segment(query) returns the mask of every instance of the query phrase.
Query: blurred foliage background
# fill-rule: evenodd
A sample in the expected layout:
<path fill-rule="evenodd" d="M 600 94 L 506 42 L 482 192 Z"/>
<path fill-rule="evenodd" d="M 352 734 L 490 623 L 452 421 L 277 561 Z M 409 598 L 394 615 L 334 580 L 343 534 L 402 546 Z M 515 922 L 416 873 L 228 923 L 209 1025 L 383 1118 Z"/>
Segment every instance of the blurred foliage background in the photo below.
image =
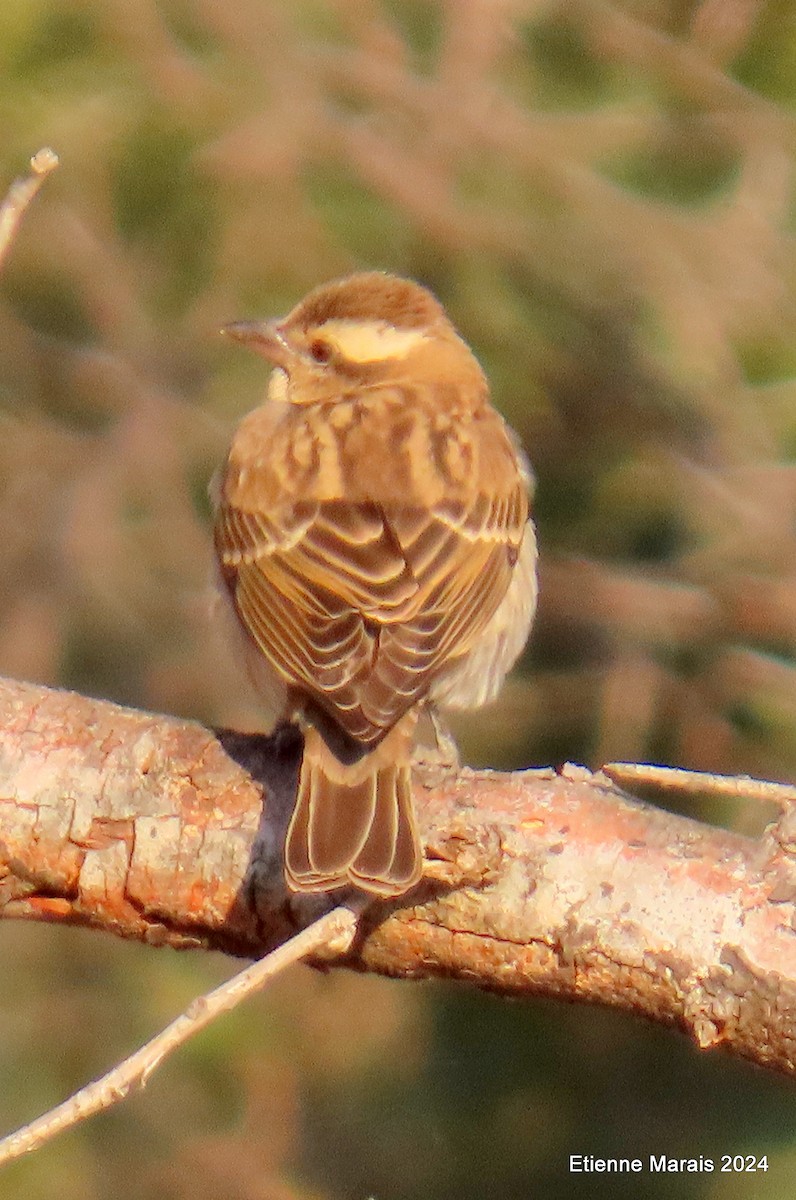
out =
<path fill-rule="evenodd" d="M 500 766 L 626 758 L 786 779 L 796 778 L 796 302 L 793 242 L 796 8 L 790 0 L 5 0 L 0 8 L 0 170 L 6 184 L 44 143 L 63 159 L 26 218 L 0 282 L 0 671 L 211 722 L 257 728 L 257 708 L 208 627 L 209 482 L 237 419 L 261 397 L 264 365 L 215 336 L 226 319 L 283 312 L 314 284 L 357 267 L 396 269 L 433 287 L 489 371 L 496 402 L 520 434 L 537 471 L 536 511 L 542 550 L 540 615 L 522 667 L 492 711 L 460 723 L 465 759 Z M 793 1088 L 719 1054 L 699 1055 L 682 1037 L 608 1013 L 548 1004 L 507 1004 L 456 988 L 297 972 L 186 1049 L 130 1104 L 66 1136 L 5 1173 L 0 1194 L 22 1198 L 181 1197 L 245 1200 L 525 1200 L 532 1195 L 775 1200 L 792 1195 L 796 1174 Z M 10 1130 L 106 1068 L 231 969 L 224 960 L 159 952 L 83 932 L 6 926 L 1 929 L 0 1125 Z M 569 1175 L 568 1154 L 699 1156 L 768 1154 L 767 1174 L 617 1177 Z M 695 815 L 754 830 L 760 814 L 700 806 Z"/>

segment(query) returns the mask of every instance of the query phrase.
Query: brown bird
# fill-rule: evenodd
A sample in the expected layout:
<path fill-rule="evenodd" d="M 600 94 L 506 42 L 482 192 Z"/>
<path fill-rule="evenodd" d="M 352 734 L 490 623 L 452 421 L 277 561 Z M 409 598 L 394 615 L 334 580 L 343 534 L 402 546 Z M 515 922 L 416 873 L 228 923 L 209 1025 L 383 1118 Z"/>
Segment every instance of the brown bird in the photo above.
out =
<path fill-rule="evenodd" d="M 306 736 L 298 792 L 285 849 L 286 880 L 294 891 L 325 891 L 348 883 L 381 896 L 400 895 L 419 881 L 423 865 L 412 800 L 410 763 L 419 715 L 427 706 L 476 707 L 492 700 L 527 639 L 536 601 L 535 538 L 529 515 L 529 471 L 513 434 L 490 404 L 488 386 L 479 364 L 431 293 L 414 282 L 374 271 L 321 285 L 280 321 L 236 322 L 223 331 L 257 351 L 273 365 L 265 404 L 247 415 L 236 431 L 220 482 L 214 539 L 222 583 L 243 642 L 250 675 L 273 719 L 298 719 Z"/>

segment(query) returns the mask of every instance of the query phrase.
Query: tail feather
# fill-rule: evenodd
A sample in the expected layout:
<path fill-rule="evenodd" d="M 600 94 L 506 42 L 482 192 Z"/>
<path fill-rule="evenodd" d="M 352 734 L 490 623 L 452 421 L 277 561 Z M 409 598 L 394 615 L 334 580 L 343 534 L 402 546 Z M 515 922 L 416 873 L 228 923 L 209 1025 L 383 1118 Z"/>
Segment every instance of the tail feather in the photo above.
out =
<path fill-rule="evenodd" d="M 388 877 L 393 859 L 399 824 L 396 784 L 400 769 L 392 764 L 378 770 L 374 777 L 376 797 L 373 816 L 367 838 L 358 855 L 352 861 L 352 873 L 364 880 L 376 880 Z"/>
<path fill-rule="evenodd" d="M 416 828 L 411 780 L 411 771 L 408 767 L 397 779 L 396 796 L 398 815 L 398 825 L 390 871 L 390 877 L 397 880 L 412 879 L 411 887 L 419 879 L 422 869 L 422 854 Z"/>
<path fill-rule="evenodd" d="M 285 855 L 286 877 L 294 891 L 324 891 L 350 883 L 381 896 L 401 895 L 420 879 L 422 858 L 415 822 L 411 790 L 410 749 L 415 720 L 404 719 L 376 749 L 353 765 L 339 762 L 315 728 L 307 729 L 296 804 L 287 837 Z"/>

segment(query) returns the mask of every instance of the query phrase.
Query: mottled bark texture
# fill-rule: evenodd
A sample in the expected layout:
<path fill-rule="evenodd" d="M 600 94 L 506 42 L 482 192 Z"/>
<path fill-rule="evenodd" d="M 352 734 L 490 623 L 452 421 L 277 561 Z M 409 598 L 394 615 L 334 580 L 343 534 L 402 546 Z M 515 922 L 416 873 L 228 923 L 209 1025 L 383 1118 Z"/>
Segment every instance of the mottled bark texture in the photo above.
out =
<path fill-rule="evenodd" d="M 405 977 L 441 976 L 463 979 L 503 994 L 544 994 L 623 1007 L 686 1028 L 702 1047 L 719 1045 L 787 1072 L 796 1070 L 796 818 L 790 809 L 757 840 L 672 815 L 626 796 L 604 775 L 569 767 L 510 774 L 470 771 L 419 773 L 414 786 L 429 866 L 424 883 L 403 901 L 370 905 L 345 965 Z M 154 944 L 211 948 L 256 957 L 330 905 L 327 898 L 287 897 L 280 852 L 295 788 L 301 745 L 297 731 L 284 729 L 272 737 L 227 733 L 27 684 L 0 683 L 0 910 L 3 916 L 84 924 Z"/>

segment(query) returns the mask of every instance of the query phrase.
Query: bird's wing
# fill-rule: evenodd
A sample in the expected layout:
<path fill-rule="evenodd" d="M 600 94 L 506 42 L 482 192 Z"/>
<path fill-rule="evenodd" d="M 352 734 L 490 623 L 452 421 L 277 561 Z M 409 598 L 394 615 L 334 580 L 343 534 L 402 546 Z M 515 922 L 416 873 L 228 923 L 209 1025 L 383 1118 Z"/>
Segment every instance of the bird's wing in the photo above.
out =
<path fill-rule="evenodd" d="M 339 500 L 297 503 L 279 517 L 246 511 L 222 501 L 216 521 L 216 544 L 223 573 L 242 623 L 264 656 L 289 685 L 310 695 L 349 736 L 366 744 L 375 742 L 426 693 L 440 669 L 471 649 L 507 590 L 527 518 L 527 497 L 520 479 L 512 490 L 503 488 L 500 500 L 479 493 L 469 502 L 442 502 L 431 509 Z"/>

